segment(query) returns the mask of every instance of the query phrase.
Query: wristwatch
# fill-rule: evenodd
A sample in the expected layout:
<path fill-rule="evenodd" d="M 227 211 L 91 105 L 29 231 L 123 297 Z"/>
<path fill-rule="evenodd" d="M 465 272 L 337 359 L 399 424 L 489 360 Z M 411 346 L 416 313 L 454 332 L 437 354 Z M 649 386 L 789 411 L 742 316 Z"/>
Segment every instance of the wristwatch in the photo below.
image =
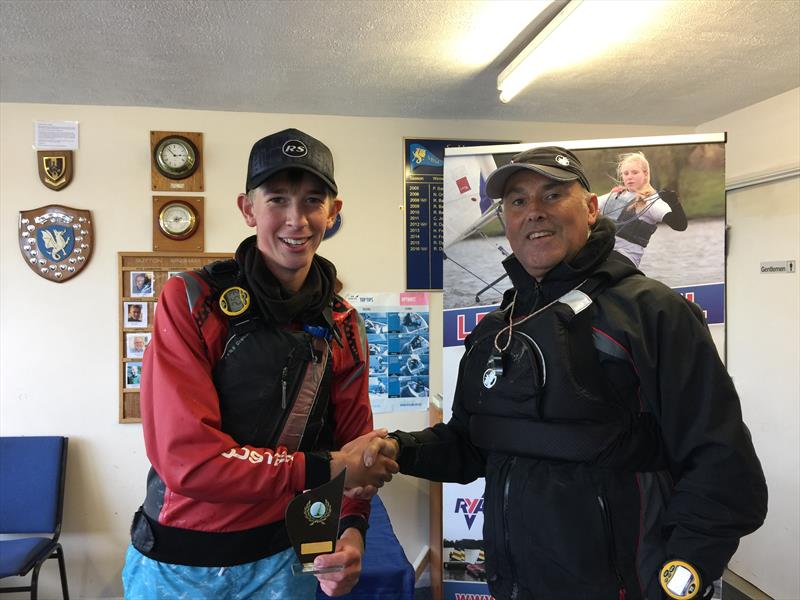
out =
<path fill-rule="evenodd" d="M 671 560 L 664 564 L 661 570 L 659 579 L 662 588 L 669 597 L 678 600 L 690 600 L 696 597 L 702 591 L 702 584 L 701 579 L 696 568 L 687 562 L 679 560 Z"/>

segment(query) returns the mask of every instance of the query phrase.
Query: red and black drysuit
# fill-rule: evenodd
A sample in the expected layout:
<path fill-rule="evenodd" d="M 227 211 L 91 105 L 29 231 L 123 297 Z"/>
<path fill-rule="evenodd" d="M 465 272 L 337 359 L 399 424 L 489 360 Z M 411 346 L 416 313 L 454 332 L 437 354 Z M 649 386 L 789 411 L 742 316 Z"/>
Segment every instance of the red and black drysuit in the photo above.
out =
<path fill-rule="evenodd" d="M 140 552 L 158 561 L 197 566 L 227 566 L 255 561 L 290 547 L 283 520 L 286 506 L 295 495 L 330 480 L 328 452 L 373 429 L 368 393 L 368 359 L 362 322 L 356 311 L 333 292 L 336 271 L 330 262 L 316 255 L 303 289 L 289 298 L 260 259 L 253 236 L 242 243 L 234 261 L 226 261 L 168 279 L 159 297 L 151 341 L 145 353 L 140 398 L 146 449 L 152 467 L 148 476 L 146 498 L 132 525 L 132 543 Z M 276 445 L 309 361 L 316 361 L 312 334 L 329 333 L 330 358 L 296 452 Z M 249 291 L 251 307 L 236 319 L 225 315 L 219 305 L 220 295 L 235 284 Z M 370 503 L 344 498 L 340 531 L 351 526 L 365 532 Z M 282 323 L 298 310 L 290 304 L 300 299 L 319 311 L 301 310 L 298 318 Z"/>
<path fill-rule="evenodd" d="M 679 294 L 645 276 L 614 252 L 614 224 L 601 217 L 586 244 L 570 264 L 560 263 L 537 282 L 513 256 L 503 262 L 514 285 L 498 310 L 485 316 L 469 336 L 460 366 L 451 420 L 417 433 L 393 432 L 400 445 L 400 472 L 435 480 L 466 483 L 485 475 L 484 532 L 487 583 L 497 599 L 628 600 L 663 597 L 657 578 L 666 559 L 681 559 L 696 566 L 707 584 L 719 577 L 742 537 L 758 528 L 766 515 L 767 491 L 763 473 L 742 417 L 739 400 L 702 317 Z M 507 329 L 515 292 L 513 333 Z"/>

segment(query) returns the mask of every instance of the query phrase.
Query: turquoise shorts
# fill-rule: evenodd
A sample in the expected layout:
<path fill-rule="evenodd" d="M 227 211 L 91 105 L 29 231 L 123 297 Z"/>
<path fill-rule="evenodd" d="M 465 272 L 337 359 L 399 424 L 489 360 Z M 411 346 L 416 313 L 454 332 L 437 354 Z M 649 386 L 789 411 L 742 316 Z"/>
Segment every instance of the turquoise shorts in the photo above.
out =
<path fill-rule="evenodd" d="M 178 565 L 159 562 L 144 556 L 130 544 L 127 551 L 125 564 L 122 573 L 125 600 L 185 599 L 190 600 L 312 600 L 316 597 L 317 579 L 312 575 L 293 576 L 290 565 L 297 560 L 291 547 L 277 554 L 254 562 L 228 567 L 202 567 Z"/>

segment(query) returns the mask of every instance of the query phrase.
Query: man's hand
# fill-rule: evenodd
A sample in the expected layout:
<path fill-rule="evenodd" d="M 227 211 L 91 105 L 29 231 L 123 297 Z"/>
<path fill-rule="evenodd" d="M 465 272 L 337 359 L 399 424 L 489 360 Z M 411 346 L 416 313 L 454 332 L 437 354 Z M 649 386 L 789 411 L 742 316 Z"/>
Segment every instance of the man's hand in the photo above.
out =
<path fill-rule="evenodd" d="M 376 440 L 383 439 L 387 434 L 387 429 L 379 429 L 363 435 L 345 444 L 340 451 L 331 453 L 330 469 L 332 478 L 339 474 L 343 468 L 348 468 L 344 487 L 349 490 L 346 496 L 366 499 L 371 498 L 375 491 L 386 482 L 391 481 L 392 475 L 398 471 L 398 465 L 393 459 L 383 456 L 372 460 L 367 464 L 364 457 L 367 448 Z"/>
<path fill-rule="evenodd" d="M 375 436 L 369 440 L 369 442 L 365 447 L 363 453 L 363 462 L 366 467 L 370 467 L 380 459 L 388 458 L 395 462 L 399 453 L 399 446 L 396 439 L 383 436 Z"/>
<path fill-rule="evenodd" d="M 362 455 L 364 466 L 368 468 L 372 466 L 376 461 L 378 455 L 382 455 L 396 461 L 399 451 L 397 441 L 392 438 L 385 437 L 385 430 L 377 430 L 371 433 L 375 435 L 370 438 L 368 443 L 364 448 Z M 378 487 L 370 485 L 351 488 L 345 490 L 345 496 L 355 499 L 362 500 L 370 500 L 378 491 Z"/>
<path fill-rule="evenodd" d="M 378 487 L 371 485 L 367 485 L 365 486 L 359 486 L 351 488 L 346 488 L 343 495 L 346 497 L 356 500 L 370 500 L 378 493 Z"/>
<path fill-rule="evenodd" d="M 342 534 L 336 545 L 335 553 L 317 556 L 314 561 L 314 567 L 323 568 L 343 565 L 344 570 L 328 573 L 324 573 L 315 575 L 323 592 L 329 596 L 337 596 L 349 593 L 358 581 L 361 570 L 361 561 L 364 549 L 363 539 L 359 531 L 354 528 L 348 528 Z"/>

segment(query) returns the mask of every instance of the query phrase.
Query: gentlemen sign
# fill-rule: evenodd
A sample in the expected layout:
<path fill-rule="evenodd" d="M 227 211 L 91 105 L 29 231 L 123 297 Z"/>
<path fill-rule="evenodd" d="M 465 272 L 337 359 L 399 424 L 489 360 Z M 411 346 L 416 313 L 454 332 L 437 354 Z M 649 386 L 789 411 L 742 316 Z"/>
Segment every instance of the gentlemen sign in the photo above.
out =
<path fill-rule="evenodd" d="M 778 261 L 760 262 L 760 271 L 762 274 L 771 273 L 787 273 L 794 274 L 797 269 L 796 261 L 792 260 L 787 260 L 783 261 Z"/>

